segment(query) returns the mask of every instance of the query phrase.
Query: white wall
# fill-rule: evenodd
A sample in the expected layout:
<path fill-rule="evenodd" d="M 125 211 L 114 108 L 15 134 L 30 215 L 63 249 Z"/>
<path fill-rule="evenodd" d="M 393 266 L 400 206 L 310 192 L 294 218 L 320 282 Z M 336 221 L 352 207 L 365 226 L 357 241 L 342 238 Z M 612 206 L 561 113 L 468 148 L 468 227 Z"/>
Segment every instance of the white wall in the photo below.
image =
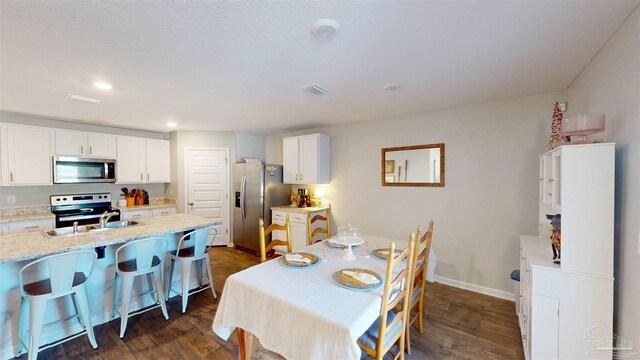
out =
<path fill-rule="evenodd" d="M 125 187 L 143 188 L 149 192 L 150 197 L 165 197 L 165 184 L 137 184 L 133 185 L 119 184 L 57 184 L 49 186 L 14 186 L 0 187 L 0 208 L 31 206 L 43 206 L 50 205 L 48 196 L 56 194 L 102 192 L 109 191 L 112 195 L 112 200 L 120 199 L 120 188 Z M 163 133 L 141 131 L 88 124 L 84 124 L 39 117 L 20 115 L 4 112 L 0 112 L 0 122 L 57 128 L 84 131 L 97 132 L 121 135 L 126 135 L 160 139 L 164 137 Z M 15 195 L 16 202 L 10 205 L 6 202 L 8 195 Z"/>
<path fill-rule="evenodd" d="M 615 222 L 615 332 L 624 339 L 633 341 L 636 354 L 640 349 L 640 260 L 639 256 L 640 192 L 640 9 L 637 8 L 568 89 L 568 115 L 583 113 L 605 113 L 607 117 L 607 132 L 594 137 L 616 142 L 616 197 Z"/>
<path fill-rule="evenodd" d="M 443 277 L 497 290 L 503 295 L 514 292 L 508 274 L 519 265 L 519 234 L 537 234 L 538 212 L 538 155 L 546 151 L 554 101 L 565 101 L 564 91 L 434 111 L 309 130 L 302 132 L 272 135 L 266 138 L 266 161 L 282 164 L 282 137 L 317 132 L 331 135 L 331 183 L 327 190 L 335 221 L 339 225 L 349 222 L 366 232 L 404 239 L 420 224 L 425 225 L 430 218 L 435 221 L 433 246 L 438 258 L 437 274 Z M 445 188 L 407 187 L 381 187 L 380 182 L 380 148 L 445 142 Z"/>
<path fill-rule="evenodd" d="M 239 162 L 243 161 L 244 158 L 256 158 L 260 160 L 265 160 L 264 151 L 264 136 L 249 133 L 239 132 L 235 132 L 236 144 L 236 161 Z"/>

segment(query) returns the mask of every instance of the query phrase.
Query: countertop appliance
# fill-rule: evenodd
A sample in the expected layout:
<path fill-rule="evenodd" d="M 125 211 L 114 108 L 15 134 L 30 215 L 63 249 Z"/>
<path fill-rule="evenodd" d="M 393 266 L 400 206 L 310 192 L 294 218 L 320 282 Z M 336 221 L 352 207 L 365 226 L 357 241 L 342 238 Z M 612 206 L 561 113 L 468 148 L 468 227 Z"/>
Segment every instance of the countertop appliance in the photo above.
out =
<path fill-rule="evenodd" d="M 50 197 L 51 207 L 51 211 L 55 216 L 56 228 L 73 226 L 73 222 L 78 222 L 78 225 L 94 224 L 98 223 L 101 215 L 106 212 L 118 214 L 111 217 L 109 221 L 120 221 L 120 210 L 112 207 L 111 198 L 111 193 L 93 193 L 91 194 L 73 194 L 53 195 Z"/>
<path fill-rule="evenodd" d="M 273 165 L 257 162 L 255 163 L 237 163 L 233 165 L 233 190 L 235 198 L 233 210 L 233 242 L 236 246 L 253 251 L 259 251 L 259 219 L 263 217 L 265 228 L 271 224 L 271 206 L 288 205 L 291 188 L 288 184 L 283 184 L 283 165 Z"/>
<path fill-rule="evenodd" d="M 53 157 L 53 183 L 115 183 L 116 179 L 116 173 L 115 168 L 116 160 L 112 159 L 80 158 L 81 157 Z"/>

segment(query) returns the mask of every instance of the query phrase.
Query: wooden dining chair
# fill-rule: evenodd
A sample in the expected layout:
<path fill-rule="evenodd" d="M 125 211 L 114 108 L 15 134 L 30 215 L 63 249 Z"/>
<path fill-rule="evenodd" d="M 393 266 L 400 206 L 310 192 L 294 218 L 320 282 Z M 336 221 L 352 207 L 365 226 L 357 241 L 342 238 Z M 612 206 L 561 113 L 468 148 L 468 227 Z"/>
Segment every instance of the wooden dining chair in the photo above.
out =
<path fill-rule="evenodd" d="M 418 321 L 417 329 L 420 334 L 423 334 L 424 324 L 424 294 L 426 282 L 426 276 L 432 239 L 433 227 L 433 220 L 430 220 L 426 234 L 422 235 L 422 227 L 418 226 L 418 231 L 416 247 L 412 261 L 414 272 L 411 285 L 411 294 L 408 315 L 408 319 L 406 325 L 406 349 L 408 354 L 411 355 L 410 340 L 410 330 L 414 322 Z"/>
<path fill-rule="evenodd" d="M 285 225 L 281 225 L 273 223 L 266 230 L 264 227 L 264 220 L 260 217 L 259 224 L 260 254 L 261 258 L 261 262 L 265 262 L 267 259 L 267 253 L 271 251 L 273 247 L 279 245 L 286 246 L 287 250 L 289 254 L 292 250 L 290 235 L 290 228 L 289 215 L 287 215 L 285 221 Z M 286 240 L 274 239 L 273 232 L 279 230 L 284 231 Z M 270 243 L 266 246 L 266 236 L 271 235 L 271 239 Z M 274 256 L 273 258 L 278 256 Z"/>
<path fill-rule="evenodd" d="M 329 238 L 331 235 L 330 226 L 329 207 L 325 211 L 325 216 L 320 215 L 316 215 L 311 219 L 311 213 L 307 213 L 307 227 L 308 241 L 308 245 L 312 245 L 314 243 L 313 239 L 317 234 L 324 233 L 326 234 L 326 238 Z M 318 227 L 312 231 L 312 225 L 317 221 L 324 221 L 326 225 L 326 228 Z M 315 242 L 322 241 L 319 240 Z"/>
<path fill-rule="evenodd" d="M 415 248 L 415 233 L 411 233 L 407 248 L 399 255 L 394 258 L 395 242 L 391 243 L 387 262 L 387 266 L 384 281 L 384 288 L 380 316 L 358 340 L 358 345 L 368 356 L 377 360 L 382 360 L 388 352 L 393 359 L 404 359 L 404 351 L 407 317 L 409 309 L 410 285 L 414 267 L 411 262 Z M 402 263 L 407 258 L 405 266 L 394 279 L 393 272 L 395 266 Z M 394 310 L 399 303 L 403 303 L 400 310 Z"/>

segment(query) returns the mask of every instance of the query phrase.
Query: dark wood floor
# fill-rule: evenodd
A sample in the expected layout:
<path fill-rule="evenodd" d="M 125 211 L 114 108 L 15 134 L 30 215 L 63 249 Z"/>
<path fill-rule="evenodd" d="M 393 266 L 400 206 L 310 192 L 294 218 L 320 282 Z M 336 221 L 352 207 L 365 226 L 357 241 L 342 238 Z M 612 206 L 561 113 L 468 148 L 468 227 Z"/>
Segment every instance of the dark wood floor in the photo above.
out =
<path fill-rule="evenodd" d="M 128 329 L 124 339 L 119 339 L 119 320 L 96 326 L 95 331 L 99 347 L 96 351 L 91 347 L 85 335 L 40 353 L 40 359 L 165 359 L 238 359 L 237 337 L 233 334 L 228 342 L 223 341 L 212 332 L 211 325 L 218 303 L 207 290 L 190 297 L 186 315 L 181 313 L 180 298 L 175 296 L 168 304 L 170 320 L 165 321 L 159 308 L 129 319 Z M 436 283 L 428 285 L 426 295 L 427 312 L 426 329 L 422 335 L 412 330 L 412 355 L 406 359 L 524 359 L 514 306 L 511 302 Z M 245 252 L 230 248 L 215 248 L 212 254 L 212 265 L 216 287 L 220 293 L 226 279 L 229 275 L 258 263 L 260 259 Z M 282 357 L 263 348 L 258 342 L 254 340 L 253 359 L 282 359 Z M 27 359 L 25 354 L 20 359 Z"/>

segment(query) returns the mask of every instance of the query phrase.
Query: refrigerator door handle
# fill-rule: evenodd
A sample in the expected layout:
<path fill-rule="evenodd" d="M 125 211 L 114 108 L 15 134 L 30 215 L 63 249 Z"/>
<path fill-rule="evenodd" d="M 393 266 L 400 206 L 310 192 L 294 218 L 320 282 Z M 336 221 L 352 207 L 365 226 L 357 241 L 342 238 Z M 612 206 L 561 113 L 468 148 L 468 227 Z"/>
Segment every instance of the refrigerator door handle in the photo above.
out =
<path fill-rule="evenodd" d="M 245 195 L 246 187 L 246 176 L 243 176 L 241 181 L 240 198 L 240 205 L 241 209 L 242 219 L 246 219 L 245 207 L 245 203 L 246 193 Z"/>

